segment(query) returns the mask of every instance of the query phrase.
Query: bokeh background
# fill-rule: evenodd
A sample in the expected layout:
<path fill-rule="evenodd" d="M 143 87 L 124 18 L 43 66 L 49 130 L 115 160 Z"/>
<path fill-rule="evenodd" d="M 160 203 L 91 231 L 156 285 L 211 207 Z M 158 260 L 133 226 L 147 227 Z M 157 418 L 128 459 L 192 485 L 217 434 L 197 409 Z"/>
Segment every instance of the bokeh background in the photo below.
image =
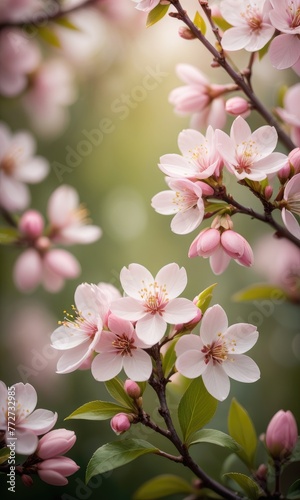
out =
<path fill-rule="evenodd" d="M 224 274 L 216 277 L 211 271 L 207 260 L 187 258 L 188 247 L 198 232 L 181 237 L 170 232 L 170 217 L 158 215 L 150 206 L 152 196 L 165 188 L 163 175 L 157 166 L 160 155 L 177 152 L 177 134 L 189 125 L 189 117 L 177 117 L 167 99 L 170 91 L 181 84 L 175 73 L 176 64 L 186 62 L 196 65 L 216 83 L 229 81 L 220 68 L 211 69 L 209 56 L 196 40 L 188 41 L 178 37 L 179 21 L 167 17 L 155 26 L 145 29 L 145 14 L 136 12 L 130 0 L 117 0 L 126 13 L 117 21 L 100 10 L 95 49 L 76 60 L 77 48 L 70 52 L 50 47 L 40 41 L 45 58 L 56 55 L 75 68 L 77 100 L 68 108 L 69 118 L 67 127 L 57 135 L 46 136 L 35 130 L 23 109 L 19 99 L 1 99 L 1 119 L 14 130 L 29 129 L 36 137 L 39 153 L 49 160 L 52 169 L 44 182 L 31 187 L 32 206 L 46 214 L 47 200 L 53 190 L 63 183 L 75 187 L 89 210 L 92 221 L 103 229 L 103 235 L 99 241 L 90 245 L 73 246 L 71 250 L 81 263 L 82 273 L 78 280 L 69 280 L 61 293 L 51 294 L 40 288 L 28 295 L 19 293 L 12 282 L 12 267 L 20 251 L 11 247 L 1 247 L 1 354 L 0 377 L 8 386 L 19 381 L 32 383 L 38 393 L 38 407 L 57 411 L 59 416 L 56 426 L 76 430 L 77 442 L 69 455 L 82 467 L 65 488 L 52 487 L 36 479 L 29 490 L 17 482 L 15 498 L 129 500 L 140 485 L 157 474 L 171 472 L 193 480 L 190 473 L 158 457 L 144 457 L 124 467 L 95 478 L 88 486 L 84 485 L 85 468 L 93 452 L 101 445 L 117 438 L 110 429 L 109 422 L 63 421 L 67 416 L 79 406 L 90 400 L 109 398 L 103 385 L 96 382 L 87 370 L 61 376 L 55 373 L 57 354 L 51 350 L 49 339 L 65 309 L 70 310 L 76 286 L 83 281 L 91 283 L 110 282 L 119 288 L 119 274 L 122 267 L 134 262 L 144 265 L 154 274 L 165 264 L 175 262 L 187 269 L 188 283 L 184 296 L 192 299 L 204 288 L 217 282 L 212 303 L 220 303 L 227 312 L 230 323 L 245 321 L 258 325 L 260 337 L 251 354 L 261 368 L 261 380 L 249 385 L 232 382 L 230 397 L 219 406 L 211 426 L 227 432 L 227 413 L 233 396 L 249 411 L 259 435 L 264 432 L 271 417 L 280 409 L 291 410 L 300 422 L 299 382 L 300 342 L 298 307 L 288 303 L 237 303 L 232 300 L 233 294 L 251 283 L 264 281 L 264 277 L 253 270 L 244 268 L 232 262 Z M 293 76 L 284 72 L 274 72 L 266 58 L 254 65 L 254 86 L 264 103 L 271 108 L 276 105 L 278 92 L 282 85 L 293 83 Z M 88 155 L 81 155 L 79 165 L 58 176 L 55 164 L 67 165 L 66 157 L 70 149 L 78 152 L 79 142 L 85 139 L 83 132 L 98 128 L 102 119 L 110 119 L 111 133 L 104 133 L 100 144 L 92 147 Z M 205 470 L 218 479 L 222 472 L 222 463 L 229 453 L 213 446 L 200 446 L 193 452 Z M 253 244 L 272 230 L 244 216 L 235 216 L 235 228 Z M 228 176 L 229 190 L 245 205 L 259 207 L 251 195 Z M 168 450 L 168 446 L 150 432 L 135 426 L 127 434 L 151 441 Z M 157 83 L 152 90 L 137 91 L 148 72 L 160 72 Z M 157 404 L 149 390 L 145 399 L 150 415 L 157 416 Z M 252 127 L 262 125 L 260 118 L 254 112 L 249 121 Z M 197 2 L 191 0 L 183 2 L 192 13 L 197 9 Z M 6 485 L 1 482 L 1 498 L 10 498 Z M 247 62 L 242 55 L 234 58 L 241 67 Z M 172 393 L 169 400 L 174 409 L 178 402 Z M 123 95 L 130 96 L 130 104 L 124 106 Z M 227 131 L 231 122 L 228 118 Z"/>

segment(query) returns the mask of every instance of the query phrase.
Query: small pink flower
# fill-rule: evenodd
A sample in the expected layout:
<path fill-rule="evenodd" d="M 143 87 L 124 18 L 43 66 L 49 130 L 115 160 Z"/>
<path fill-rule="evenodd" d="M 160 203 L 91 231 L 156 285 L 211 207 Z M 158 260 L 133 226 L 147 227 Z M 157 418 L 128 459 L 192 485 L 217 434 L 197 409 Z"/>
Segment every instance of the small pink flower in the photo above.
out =
<path fill-rule="evenodd" d="M 71 459 L 67 457 L 63 456 L 56 456 L 58 457 L 48 459 L 41 462 L 37 464 L 37 473 L 41 480 L 49 484 L 57 486 L 63 486 L 69 483 L 66 478 L 71 475 L 78 471 L 80 467 Z"/>
<path fill-rule="evenodd" d="M 16 211 L 23 210 L 29 205 L 30 199 L 30 194 L 26 183 L 39 183 L 45 178 L 49 170 L 48 162 L 43 158 L 39 156 L 34 156 L 36 146 L 35 141 L 31 134 L 25 131 L 19 131 L 13 135 L 5 124 L 0 123 L 0 205 L 9 211 Z"/>
<path fill-rule="evenodd" d="M 37 402 L 37 394 L 34 388 L 31 384 L 16 383 L 11 387 L 14 387 L 15 409 L 15 419 L 14 423 L 16 452 L 25 455 L 30 455 L 36 450 L 38 443 L 38 435 L 44 434 L 50 430 L 55 424 L 57 419 L 57 413 L 43 409 L 35 409 Z M 9 438 L 8 431 L 8 414 L 9 398 L 8 389 L 4 383 L 0 380 L 0 430 L 5 432 L 5 439 Z"/>
<path fill-rule="evenodd" d="M 260 50 L 273 36 L 275 29 L 270 22 L 268 16 L 268 9 L 265 9 L 265 0 L 250 0 L 246 2 L 243 0 L 223 0 L 220 4 L 221 13 L 224 19 L 233 26 L 225 31 L 222 38 L 222 46 L 225 50 L 232 51 L 243 49 L 252 52 Z"/>
<path fill-rule="evenodd" d="M 248 101 L 241 97 L 237 96 L 227 100 L 225 108 L 227 113 L 234 116 L 238 116 L 239 115 L 245 118 L 250 115 L 251 110 Z"/>
<path fill-rule="evenodd" d="M 294 415 L 289 411 L 279 410 L 272 418 L 267 427 L 265 439 L 267 448 L 271 456 L 275 459 L 280 459 L 282 460 L 288 458 L 291 454 L 297 443 L 298 439 L 298 430 L 296 421 Z"/>
<path fill-rule="evenodd" d="M 252 266 L 253 262 L 253 253 L 249 244 L 241 235 L 230 229 L 226 230 L 222 232 L 214 228 L 207 228 L 200 232 L 200 233 L 192 243 L 189 250 L 189 257 L 201 256 L 205 258 L 210 258 L 210 265 L 214 274 L 218 275 L 224 272 L 229 265 L 230 259 L 234 259 L 238 264 L 248 267 Z"/>
<path fill-rule="evenodd" d="M 283 221 L 286 227 L 296 238 L 300 239 L 300 227 L 298 222 L 296 218 L 293 214 L 300 215 L 300 173 L 298 173 L 289 180 L 285 186 L 283 198 L 285 202 L 285 206 L 283 207 L 281 212 Z"/>
<path fill-rule="evenodd" d="M 262 126 L 252 133 L 248 124 L 240 115 L 233 122 L 229 136 L 221 130 L 215 131 L 217 147 L 221 155 L 228 170 L 236 176 L 239 181 L 245 178 L 257 181 L 260 181 L 266 178 L 268 174 L 279 171 L 285 164 L 287 160 L 287 156 L 281 153 L 273 152 L 277 144 L 278 137 L 275 128 L 270 126 Z"/>
<path fill-rule="evenodd" d="M 152 371 L 152 363 L 149 354 L 142 350 L 150 346 L 139 339 L 131 322 L 117 317 L 111 314 L 108 319 L 108 325 L 109 331 L 103 329 L 94 351 L 99 353 L 94 359 L 91 366 L 92 374 L 97 381 L 107 381 L 117 376 L 123 368 L 127 376 L 136 381 L 144 381 L 149 379 Z"/>
<path fill-rule="evenodd" d="M 290 87 L 286 92 L 284 96 L 283 102 L 284 106 L 283 108 L 279 107 L 276 108 L 276 111 L 280 118 L 289 126 L 291 138 L 296 145 L 300 147 L 300 110 L 298 104 L 300 97 L 300 82 Z"/>
<path fill-rule="evenodd" d="M 120 274 L 120 280 L 123 288 L 127 296 L 115 301 L 111 305 L 111 311 L 116 315 L 130 321 L 136 321 L 136 329 L 137 337 L 149 346 L 153 345 L 160 341 L 164 335 L 167 327 L 167 323 L 172 324 L 185 323 L 191 320 L 196 316 L 197 308 L 190 300 L 183 298 L 177 298 L 182 292 L 186 286 L 187 282 L 187 277 L 185 269 L 180 267 L 174 262 L 163 267 L 157 274 L 155 278 L 152 275 L 146 268 L 138 264 L 130 264 L 128 268 L 123 267 Z"/>
<path fill-rule="evenodd" d="M 297 74 L 300 69 L 300 41 L 299 37 L 300 31 L 300 19 L 299 15 L 300 5 L 300 0 L 281 0 L 280 2 L 275 0 L 269 0 L 272 7 L 269 13 L 270 20 L 273 26 L 281 33 L 272 40 L 268 51 L 272 65 L 278 69 L 285 69 L 291 67 L 295 67 Z"/>
<path fill-rule="evenodd" d="M 131 423 L 129 418 L 127 414 L 123 413 L 118 413 L 120 414 L 117 414 L 111 419 L 110 424 L 113 431 L 118 435 L 122 434 L 128 430 L 130 429 Z"/>
<path fill-rule="evenodd" d="M 49 432 L 42 437 L 39 441 L 38 446 L 35 453 L 38 457 L 44 460 L 55 457 L 59 455 L 63 455 L 67 452 L 72 448 L 76 441 L 76 436 L 74 431 L 70 431 L 65 429 L 56 429 Z"/>
<path fill-rule="evenodd" d="M 101 229 L 97 226 L 87 224 L 87 218 L 88 212 L 86 208 L 79 203 L 79 197 L 77 191 L 69 185 L 62 185 L 53 192 L 48 201 L 48 216 L 50 223 L 50 235 L 51 239 L 54 243 L 58 243 L 66 245 L 75 243 L 88 244 L 93 242 L 99 239 L 102 233 Z"/>
<path fill-rule="evenodd" d="M 254 325 L 243 323 L 239 323 L 228 327 L 228 320 L 225 311 L 218 304 L 207 309 L 201 321 L 200 330 L 200 335 L 188 334 L 181 337 L 178 341 L 175 348 L 177 357 L 176 366 L 178 372 L 188 378 L 196 378 L 202 375 L 204 384 L 209 393 L 218 400 L 223 401 L 228 396 L 230 388 L 229 377 L 241 382 L 252 383 L 259 379 L 260 375 L 259 369 L 255 362 L 243 354 L 254 346 L 258 338 L 258 333 Z"/>
<path fill-rule="evenodd" d="M 193 66 L 188 64 L 180 64 L 176 66 L 176 72 L 178 76 L 186 85 L 173 89 L 169 96 L 169 101 L 174 107 L 175 112 L 180 115 L 192 114 L 190 125 L 192 128 L 198 129 L 205 128 L 210 125 L 214 128 L 222 128 L 225 124 L 226 120 L 225 103 L 222 94 L 226 92 L 227 87 L 223 85 L 211 84 L 206 76 L 200 70 Z"/>

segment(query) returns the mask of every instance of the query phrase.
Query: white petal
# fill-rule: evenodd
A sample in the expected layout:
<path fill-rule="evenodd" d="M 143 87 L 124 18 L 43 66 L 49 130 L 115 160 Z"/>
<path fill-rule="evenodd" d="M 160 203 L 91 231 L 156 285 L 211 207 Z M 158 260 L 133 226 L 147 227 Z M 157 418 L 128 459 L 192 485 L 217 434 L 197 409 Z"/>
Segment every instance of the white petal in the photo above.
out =
<path fill-rule="evenodd" d="M 185 211 L 181 211 L 176 214 L 173 219 L 171 223 L 171 230 L 176 234 L 187 234 L 195 230 L 201 223 L 203 219 L 204 211 L 204 205 L 202 210 L 197 209 L 199 208 L 193 207 Z"/>
<path fill-rule="evenodd" d="M 221 401 L 225 400 L 229 394 L 230 388 L 230 383 L 229 379 L 227 375 L 220 364 L 214 364 L 211 360 L 202 376 L 204 384 L 208 392 L 215 398 Z"/>
<path fill-rule="evenodd" d="M 141 319 L 137 321 L 136 328 L 136 333 L 139 338 L 148 345 L 152 346 L 161 340 L 165 333 L 167 325 L 164 319 L 158 314 L 148 314 Z"/>
<path fill-rule="evenodd" d="M 258 338 L 258 334 L 256 326 L 250 324 L 244 323 L 241 323 L 232 325 L 228 328 L 225 334 L 226 343 L 230 354 L 240 354 L 245 352 L 252 348 L 256 343 Z"/>
<path fill-rule="evenodd" d="M 22 430 L 17 428 L 15 432 L 16 442 L 15 440 L 16 446 L 16 452 L 22 455 L 26 455 L 28 456 L 34 453 L 38 445 L 38 438 L 32 431 Z"/>
<path fill-rule="evenodd" d="M 283 221 L 285 225 L 289 232 L 295 236 L 296 238 L 300 239 L 300 227 L 298 222 L 294 215 L 288 210 L 284 208 L 283 208 L 281 213 Z"/>
<path fill-rule="evenodd" d="M 204 345 L 209 344 L 218 339 L 218 333 L 224 334 L 228 327 L 228 321 L 227 316 L 224 310 L 221 306 L 217 304 L 207 309 L 201 321 L 200 325 L 200 335 L 202 342 L 203 340 Z"/>
<path fill-rule="evenodd" d="M 30 193 L 28 187 L 14 178 L 6 176 L 0 170 L 0 195 L 1 205 L 9 211 L 20 211 L 26 209 L 30 202 Z"/>
<path fill-rule="evenodd" d="M 186 334 L 188 335 L 183 335 L 177 342 L 175 348 L 176 353 L 177 357 L 178 357 L 186 352 L 186 351 L 195 350 L 201 351 L 203 347 L 203 343 L 201 339 L 198 335 L 192 334 Z"/>
<path fill-rule="evenodd" d="M 113 378 L 119 374 L 122 368 L 123 364 L 123 360 L 122 356 L 118 353 L 111 353 L 105 352 L 107 353 L 99 354 L 97 355 L 92 362 L 91 368 L 92 374 L 95 379 L 99 381 L 105 381 L 109 380 Z"/>
<path fill-rule="evenodd" d="M 62 325 L 53 332 L 51 336 L 51 343 L 52 347 L 58 350 L 62 350 L 71 349 L 89 340 L 89 337 L 86 332 L 80 330 L 74 326 L 74 328 L 67 326 Z"/>
<path fill-rule="evenodd" d="M 62 243 L 67 244 L 77 243 L 82 244 L 88 244 L 92 243 L 96 241 L 100 238 L 102 234 L 102 230 L 98 226 L 92 225 L 74 225 L 72 226 L 68 226 L 62 229 L 59 236 L 58 240 Z"/>
<path fill-rule="evenodd" d="M 140 291 L 154 281 L 152 274 L 143 266 L 139 264 L 133 263 L 128 266 L 128 268 L 123 267 L 120 274 L 120 280 L 123 288 L 126 294 L 133 298 L 141 300 Z"/>
<path fill-rule="evenodd" d="M 79 203 L 79 197 L 77 191 L 70 186 L 64 185 L 56 189 L 49 198 L 47 210 L 49 219 L 53 225 L 60 228 L 64 226 L 68 223 L 70 218 L 70 214 L 78 207 Z"/>
<path fill-rule="evenodd" d="M 178 139 L 178 145 L 183 155 L 189 158 L 193 157 L 193 150 L 198 147 L 202 144 L 207 142 L 206 139 L 199 131 L 191 129 L 187 129 L 179 133 Z"/>
<path fill-rule="evenodd" d="M 175 195 L 174 191 L 168 190 L 159 193 L 154 196 L 151 201 L 151 205 L 155 210 L 157 212 L 164 215 L 174 215 L 174 213 L 178 212 L 179 208 L 174 201 L 175 199 Z"/>
<path fill-rule="evenodd" d="M 170 301 L 165 308 L 163 315 L 164 320 L 168 323 L 171 324 L 187 323 L 194 319 L 198 312 L 197 307 L 193 302 L 187 299 L 183 298 L 177 298 Z"/>
<path fill-rule="evenodd" d="M 257 381 L 260 377 L 260 371 L 257 365 L 250 357 L 243 355 L 230 355 L 227 360 L 223 362 L 222 366 L 227 375 L 233 379 L 242 382 L 247 383 L 251 383 Z"/>
<path fill-rule="evenodd" d="M 231 139 L 234 140 L 235 144 L 240 144 L 249 140 L 251 135 L 251 131 L 250 127 L 246 121 L 247 120 L 243 119 L 240 115 L 234 121 L 231 128 L 230 135 Z"/>
<path fill-rule="evenodd" d="M 129 379 L 136 381 L 144 381 L 148 380 L 152 372 L 152 362 L 150 357 L 144 350 L 138 349 L 134 351 L 132 356 L 123 356 L 123 367 L 126 374 Z"/>
<path fill-rule="evenodd" d="M 89 346 L 85 343 L 76 347 L 65 352 L 58 361 L 57 366 L 57 373 L 69 373 L 75 371 L 91 353 L 90 344 Z"/>
<path fill-rule="evenodd" d="M 187 276 L 186 271 L 183 267 L 181 268 L 175 263 L 171 263 L 160 269 L 156 276 L 155 280 L 158 284 L 166 287 L 167 292 L 169 300 L 180 295 L 185 288 L 187 284 Z"/>
<path fill-rule="evenodd" d="M 175 364 L 177 370 L 183 375 L 188 378 L 196 378 L 202 374 L 205 370 L 207 365 L 206 365 L 203 353 L 197 350 L 189 350 L 180 355 L 177 360 Z"/>
<path fill-rule="evenodd" d="M 251 37 L 250 28 L 247 26 L 240 26 L 238 27 L 233 27 L 226 30 L 223 35 L 222 40 L 222 47 L 226 50 L 230 51 L 234 51 L 239 50 L 245 48 L 249 44 Z"/>
<path fill-rule="evenodd" d="M 28 383 L 24 384 L 22 383 L 14 384 L 15 392 L 15 397 L 17 412 L 16 418 L 17 422 L 16 423 L 20 422 L 35 409 L 37 402 L 37 395 L 36 391 L 32 385 Z"/>
<path fill-rule="evenodd" d="M 136 321 L 140 319 L 145 316 L 145 311 L 143 305 L 143 303 L 133 298 L 129 297 L 123 297 L 123 298 L 115 300 L 111 303 L 110 308 L 111 312 L 117 316 L 130 321 Z"/>
<path fill-rule="evenodd" d="M 23 164 L 18 164 L 15 169 L 15 178 L 20 181 L 33 184 L 41 182 L 45 178 L 49 171 L 49 165 L 46 159 L 42 157 L 34 157 L 34 158 L 27 160 L 27 162 Z"/>
<path fill-rule="evenodd" d="M 43 434 L 49 431 L 55 424 L 57 420 L 57 413 L 53 413 L 52 411 L 43 409 L 37 409 L 26 418 L 17 428 L 22 429 L 30 430 L 37 435 Z"/>
<path fill-rule="evenodd" d="M 177 154 L 170 154 L 162 156 L 158 165 L 161 170 L 166 174 L 171 177 L 176 178 L 191 178 L 195 177 L 197 173 L 197 169 L 195 165 L 191 163 L 185 158 Z"/>
<path fill-rule="evenodd" d="M 292 66 L 298 61 L 299 57 L 299 52 L 300 42 L 297 36 L 293 35 L 285 34 L 280 34 L 272 40 L 271 44 L 268 51 L 271 63 L 275 68 L 283 70 Z"/>
<path fill-rule="evenodd" d="M 84 318 L 88 321 L 93 323 L 97 325 L 99 320 L 99 314 L 97 304 L 97 292 L 98 290 L 96 286 L 91 285 L 87 283 L 81 283 L 76 289 L 74 297 L 76 306 L 77 309 Z"/>

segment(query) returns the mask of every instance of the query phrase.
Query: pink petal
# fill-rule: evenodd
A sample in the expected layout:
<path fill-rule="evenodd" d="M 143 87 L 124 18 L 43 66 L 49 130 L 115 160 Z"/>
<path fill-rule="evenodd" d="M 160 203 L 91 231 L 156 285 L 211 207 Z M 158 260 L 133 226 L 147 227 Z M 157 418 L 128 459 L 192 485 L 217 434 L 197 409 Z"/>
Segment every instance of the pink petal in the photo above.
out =
<path fill-rule="evenodd" d="M 37 473 L 38 473 L 39 478 L 46 483 L 51 485 L 58 486 L 64 486 L 68 484 L 68 480 L 63 475 L 58 472 L 51 470 L 42 470 L 38 469 Z"/>
<path fill-rule="evenodd" d="M 193 84 L 207 86 L 209 83 L 205 75 L 197 68 L 189 64 L 187 64 L 181 63 L 176 66 L 176 72 L 179 78 L 184 82 L 188 84 Z"/>
<path fill-rule="evenodd" d="M 214 274 L 218 275 L 223 273 L 226 269 L 228 266 L 231 259 L 229 255 L 225 252 L 221 246 L 218 247 L 210 257 L 210 265 L 212 270 Z"/>
<path fill-rule="evenodd" d="M 177 213 L 174 217 L 171 222 L 171 230 L 176 234 L 187 234 L 195 230 L 201 223 L 203 219 L 204 213 L 204 206 L 202 203 L 203 210 L 198 210 L 195 206 L 185 211 L 181 211 Z"/>
<path fill-rule="evenodd" d="M 192 164 L 185 158 L 180 155 L 176 154 L 167 154 L 160 158 L 160 162 L 158 165 L 161 171 L 171 177 L 180 178 L 191 178 L 196 177 L 198 171 L 196 166 Z"/>
<path fill-rule="evenodd" d="M 45 289 L 46 290 L 51 293 L 57 293 L 63 288 L 65 281 L 65 279 L 54 272 L 49 268 L 44 267 L 43 272 L 42 280 L 42 284 Z"/>
<path fill-rule="evenodd" d="M 21 422 L 21 421 L 35 409 L 37 402 L 37 395 L 36 391 L 32 385 L 28 383 L 24 384 L 22 383 L 14 384 L 15 392 L 15 397 L 17 409 L 17 423 Z"/>
<path fill-rule="evenodd" d="M 74 329 L 68 326 L 61 325 L 51 334 L 51 344 L 54 348 L 58 350 L 62 350 L 71 349 L 80 345 L 89 340 L 87 333 L 79 329 L 74 325 Z"/>
<path fill-rule="evenodd" d="M 42 275 L 42 262 L 40 257 L 38 253 L 35 249 L 29 248 L 19 256 L 14 266 L 13 272 L 13 276 L 14 282 L 17 288 L 23 292 L 29 292 L 36 288 L 40 282 Z"/>
<path fill-rule="evenodd" d="M 206 365 L 204 355 L 201 351 L 195 350 L 190 350 L 185 352 L 178 357 L 175 365 L 178 371 L 183 375 L 188 378 L 196 378 L 201 375 L 202 375 L 206 368 Z"/>
<path fill-rule="evenodd" d="M 200 351 L 203 347 L 203 343 L 199 335 L 191 334 L 186 334 L 181 337 L 177 342 L 175 348 L 176 353 L 177 357 L 181 356 L 183 354 L 187 351 L 196 350 Z"/>
<path fill-rule="evenodd" d="M 233 379 L 239 381 L 239 382 L 250 383 L 257 381 L 260 377 L 260 371 L 257 365 L 250 357 L 243 355 L 229 355 L 227 360 L 223 362 L 222 366 L 226 374 Z"/>
<path fill-rule="evenodd" d="M 234 51 L 239 50 L 245 48 L 249 43 L 251 39 L 251 34 L 249 26 L 239 26 L 237 27 L 233 27 L 226 30 L 222 37 L 222 47 L 226 50 L 230 51 Z"/>
<path fill-rule="evenodd" d="M 97 297 L 98 287 L 94 285 L 86 284 L 88 283 L 82 283 L 77 287 L 75 291 L 74 298 L 77 310 L 80 311 L 81 315 L 85 318 L 87 322 L 92 324 L 97 325 L 99 320 L 99 312 L 98 308 Z M 102 326 L 99 327 L 102 328 Z"/>
<path fill-rule="evenodd" d="M 300 239 L 300 227 L 298 222 L 294 215 L 288 210 L 284 208 L 283 208 L 281 212 L 282 218 L 285 225 L 289 232 L 295 236 L 296 238 Z"/>
<path fill-rule="evenodd" d="M 206 139 L 199 131 L 191 129 L 186 129 L 179 133 L 178 140 L 178 144 L 179 148 L 184 156 L 189 157 L 189 158 L 193 156 L 193 152 L 196 147 L 206 143 Z"/>
<path fill-rule="evenodd" d="M 135 331 L 131 322 L 120 318 L 112 314 L 111 314 L 108 319 L 108 326 L 111 331 L 115 334 L 120 335 L 124 334 L 130 339 L 134 338 Z"/>
<path fill-rule="evenodd" d="M 193 302 L 187 299 L 183 298 L 175 298 L 168 303 L 165 308 L 163 315 L 164 320 L 168 323 L 171 324 L 187 323 L 195 318 L 197 314 L 197 307 L 193 303 Z"/>
<path fill-rule="evenodd" d="M 225 125 L 227 117 L 227 115 L 225 109 L 225 102 L 223 98 L 219 98 L 215 98 L 208 109 L 207 121 L 207 125 L 213 127 L 213 129 L 217 129 L 218 128 L 222 129 Z"/>
<path fill-rule="evenodd" d="M 167 325 L 164 319 L 158 314 L 148 314 L 141 319 L 137 321 L 136 328 L 136 333 L 139 338 L 148 345 L 152 346 L 161 340 L 164 335 L 166 331 Z"/>
<path fill-rule="evenodd" d="M 299 60 L 300 41 L 296 35 L 281 34 L 275 37 L 271 43 L 268 51 L 271 63 L 275 68 L 282 70 L 290 67 L 294 65 Z"/>
<path fill-rule="evenodd" d="M 295 195 L 300 195 L 300 173 L 294 175 L 287 183 L 284 190 L 284 199 L 287 200 L 291 197 Z"/>
<path fill-rule="evenodd" d="M 229 393 L 230 389 L 230 382 L 228 377 L 221 366 L 218 364 L 214 364 L 211 360 L 202 376 L 204 384 L 208 392 L 215 398 L 220 401 L 222 401 L 226 399 Z"/>
<path fill-rule="evenodd" d="M 181 294 L 185 288 L 187 284 L 187 276 L 186 271 L 183 267 L 179 268 L 179 266 L 175 263 L 170 263 L 160 269 L 155 278 L 156 282 L 166 288 L 169 301 Z"/>
<path fill-rule="evenodd" d="M 70 253 L 65 250 L 61 249 L 55 249 L 48 251 L 44 257 L 44 265 L 50 268 L 54 272 L 60 276 L 64 278 L 75 278 L 80 275 L 81 270 L 80 265 L 76 258 Z"/>
<path fill-rule="evenodd" d="M 241 354 L 247 351 L 253 347 L 257 341 L 258 337 L 256 326 L 246 323 L 238 323 L 230 326 L 227 330 L 225 334 L 225 338 L 228 350 L 230 354 Z"/>
<path fill-rule="evenodd" d="M 14 174 L 16 179 L 22 182 L 31 183 L 33 184 L 41 182 L 45 178 L 49 171 L 49 165 L 47 160 L 38 156 L 27 160 L 26 163 L 18 164 L 15 169 Z"/>
<path fill-rule="evenodd" d="M 12 212 L 19 211 L 26 209 L 30 202 L 30 193 L 28 187 L 20 182 L 14 178 L 6 175 L 0 171 L 0 202 L 1 206 Z"/>
<path fill-rule="evenodd" d="M 234 142 L 237 145 L 242 144 L 243 142 L 247 142 L 250 139 L 251 135 L 251 131 L 250 127 L 246 121 L 245 119 L 240 116 L 238 116 L 234 121 L 231 127 L 230 136 L 230 137 Z"/>
<path fill-rule="evenodd" d="M 154 196 L 151 201 L 151 205 L 155 210 L 157 212 L 163 215 L 175 215 L 173 214 L 179 210 L 179 208 L 174 204 L 175 195 L 174 191 L 168 190 L 159 193 Z"/>
<path fill-rule="evenodd" d="M 101 237 L 102 233 L 101 229 L 97 226 L 91 225 L 81 225 L 77 224 L 79 225 L 68 226 L 62 229 L 59 236 L 56 240 L 62 243 L 67 244 L 79 243 L 80 244 L 88 244 L 92 243 L 96 241 Z"/>
<path fill-rule="evenodd" d="M 35 452 L 36 449 L 38 445 L 38 437 L 31 431 L 16 428 L 15 432 L 16 442 L 15 440 L 16 448 L 16 452 L 22 455 L 26 455 L 28 456 Z"/>
<path fill-rule="evenodd" d="M 34 411 L 34 412 L 27 416 L 25 420 L 23 420 L 22 424 L 19 424 L 19 429 L 31 430 L 34 434 L 38 435 L 43 434 L 49 431 L 55 424 L 57 420 L 58 415 L 49 410 L 42 409 L 38 409 Z"/>
<path fill-rule="evenodd" d="M 120 280 L 123 288 L 126 294 L 136 299 L 141 300 L 140 290 L 145 287 L 147 288 L 150 283 L 153 283 L 153 277 L 151 273 L 142 265 L 133 263 L 127 267 L 129 268 L 123 267 L 120 274 Z"/>
<path fill-rule="evenodd" d="M 71 213 L 79 206 L 79 197 L 77 191 L 72 187 L 67 185 L 63 185 L 58 188 L 53 192 L 48 201 L 48 205 L 47 209 L 48 217 L 53 225 L 59 228 L 65 226 L 69 221 Z"/>
<path fill-rule="evenodd" d="M 207 309 L 201 321 L 200 325 L 200 336 L 202 341 L 204 345 L 211 344 L 215 340 L 217 340 L 219 333 L 224 334 L 228 327 L 228 321 L 227 316 L 223 308 L 219 305 L 215 305 Z"/>
<path fill-rule="evenodd" d="M 110 380 L 118 375 L 122 369 L 123 365 L 123 357 L 119 353 L 113 352 L 102 353 L 97 355 L 92 362 L 91 369 L 93 377 L 98 381 L 105 381 Z"/>
<path fill-rule="evenodd" d="M 150 356 L 144 351 L 140 349 L 134 351 L 133 356 L 125 356 L 123 359 L 123 367 L 126 374 L 129 379 L 136 381 L 144 381 L 148 380 L 152 372 L 152 362 Z"/>
<path fill-rule="evenodd" d="M 137 300 L 130 297 L 125 297 L 116 300 L 111 303 L 110 308 L 111 312 L 117 316 L 119 316 L 124 319 L 131 321 L 136 321 L 140 319 L 145 316 L 145 310 L 142 302 Z"/>
<path fill-rule="evenodd" d="M 74 371 L 87 359 L 91 352 L 90 346 L 84 343 L 65 352 L 58 361 L 57 366 L 57 373 L 69 373 Z"/>

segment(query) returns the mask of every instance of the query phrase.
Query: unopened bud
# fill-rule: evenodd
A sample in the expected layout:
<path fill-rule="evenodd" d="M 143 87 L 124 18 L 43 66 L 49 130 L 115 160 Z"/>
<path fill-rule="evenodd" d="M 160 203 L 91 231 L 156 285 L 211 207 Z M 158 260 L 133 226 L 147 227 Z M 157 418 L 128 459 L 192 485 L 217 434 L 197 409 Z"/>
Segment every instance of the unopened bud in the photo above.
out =
<path fill-rule="evenodd" d="M 120 414 L 117 414 L 111 419 L 110 424 L 112 429 L 117 435 L 121 434 L 125 432 L 130 429 L 131 423 L 131 422 L 127 414 L 123 413 L 118 413 Z"/>
<path fill-rule="evenodd" d="M 35 239 L 41 235 L 43 231 L 44 227 L 44 221 L 42 215 L 38 211 L 34 210 L 27 210 L 21 217 L 18 225 L 20 232 L 31 239 Z"/>
<path fill-rule="evenodd" d="M 288 158 L 290 165 L 293 169 L 295 174 L 300 173 L 300 148 L 298 147 L 294 149 L 289 153 Z"/>
<path fill-rule="evenodd" d="M 124 384 L 124 388 L 126 392 L 131 398 L 136 399 L 140 397 L 141 395 L 141 390 L 139 386 L 136 382 L 129 379 L 127 379 Z"/>
<path fill-rule="evenodd" d="M 298 440 L 298 432 L 296 420 L 291 412 L 280 410 L 272 418 L 267 428 L 265 439 L 266 445 L 271 456 L 275 459 L 285 459 L 290 456 Z"/>
<path fill-rule="evenodd" d="M 180 28 L 179 26 L 178 32 L 179 36 L 184 39 L 189 40 L 195 39 L 196 37 L 189 28 L 185 26 L 181 26 Z"/>
<path fill-rule="evenodd" d="M 265 187 L 264 192 L 264 196 L 266 200 L 270 200 L 270 197 L 271 199 L 273 193 L 273 189 L 272 186 L 269 185 Z"/>
<path fill-rule="evenodd" d="M 289 161 L 287 161 L 287 162 L 277 173 L 278 178 L 281 183 L 281 184 L 285 184 L 285 182 L 289 179 L 291 172 L 291 167 Z"/>
<path fill-rule="evenodd" d="M 264 464 L 261 464 L 258 468 L 255 475 L 256 475 L 257 479 L 261 481 L 265 481 L 267 476 L 268 471 L 268 467 Z"/>
<path fill-rule="evenodd" d="M 237 96 L 232 98 L 231 98 L 226 101 L 225 108 L 228 114 L 235 116 L 241 116 L 245 118 L 250 115 L 251 109 L 249 104 L 248 101 L 241 97 Z"/>
<path fill-rule="evenodd" d="M 21 477 L 22 482 L 25 486 L 30 487 L 33 485 L 33 481 L 32 477 L 26 474 L 22 474 Z"/>

